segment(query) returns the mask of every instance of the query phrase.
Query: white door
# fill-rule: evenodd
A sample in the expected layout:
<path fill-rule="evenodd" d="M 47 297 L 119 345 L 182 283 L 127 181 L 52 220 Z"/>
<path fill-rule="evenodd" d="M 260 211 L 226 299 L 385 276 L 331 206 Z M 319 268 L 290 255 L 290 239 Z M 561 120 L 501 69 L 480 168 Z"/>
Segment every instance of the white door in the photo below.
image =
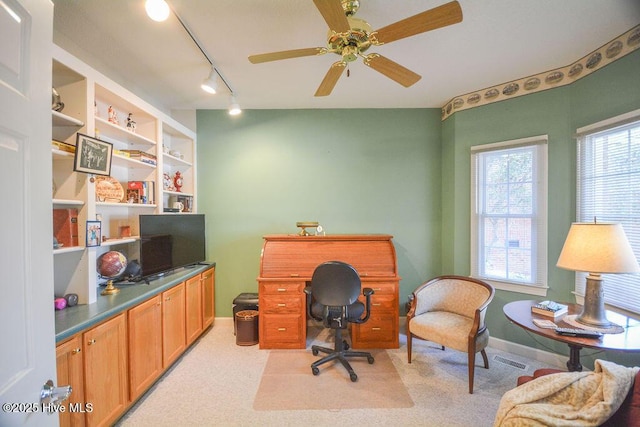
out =
<path fill-rule="evenodd" d="M 43 414 L 39 401 L 42 388 L 47 379 L 56 381 L 53 296 L 51 139 L 51 90 L 53 5 L 50 0 L 0 0 L 0 173 L 2 177 L 0 188 L 0 402 L 0 426 L 54 426 L 58 424 L 58 415 Z"/>

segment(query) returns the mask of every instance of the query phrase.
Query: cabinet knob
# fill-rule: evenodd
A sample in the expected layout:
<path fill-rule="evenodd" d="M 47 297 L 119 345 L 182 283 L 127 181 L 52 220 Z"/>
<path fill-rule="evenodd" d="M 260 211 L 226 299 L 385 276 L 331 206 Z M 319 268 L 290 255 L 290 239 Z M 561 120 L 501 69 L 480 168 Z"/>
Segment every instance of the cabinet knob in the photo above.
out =
<path fill-rule="evenodd" d="M 79 348 L 75 348 L 77 349 L 73 349 L 71 352 L 72 356 L 73 355 L 77 354 L 81 352 L 81 349 Z"/>
<path fill-rule="evenodd" d="M 96 343 L 96 340 L 94 339 L 90 339 L 92 340 L 89 340 L 87 344 L 90 345 L 92 345 Z"/>

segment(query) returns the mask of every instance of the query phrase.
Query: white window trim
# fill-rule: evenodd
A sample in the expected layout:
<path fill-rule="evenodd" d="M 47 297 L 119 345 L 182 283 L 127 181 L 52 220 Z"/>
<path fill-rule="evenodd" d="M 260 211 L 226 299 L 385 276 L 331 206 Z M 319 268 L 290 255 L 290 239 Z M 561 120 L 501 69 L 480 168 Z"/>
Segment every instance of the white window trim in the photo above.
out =
<path fill-rule="evenodd" d="M 548 288 L 548 206 L 548 150 L 544 149 L 542 154 L 544 163 L 538 182 L 544 195 L 538 206 L 543 213 L 543 220 L 540 225 L 543 229 L 540 234 L 544 237 L 544 241 L 539 243 L 539 247 L 537 253 L 538 263 L 542 263 L 540 271 L 543 275 L 542 284 L 525 284 L 507 281 L 501 281 L 478 277 L 482 280 L 488 282 L 496 289 L 546 297 Z M 477 170 L 473 164 L 475 154 L 483 152 L 541 144 L 548 145 L 548 135 L 540 135 L 518 139 L 479 145 L 470 147 L 471 171 Z M 471 272 L 475 271 L 476 267 L 472 265 L 477 261 L 478 233 L 476 211 L 478 195 L 476 181 L 476 174 L 471 172 L 471 213 L 470 217 L 471 227 L 470 249 L 471 253 Z"/>

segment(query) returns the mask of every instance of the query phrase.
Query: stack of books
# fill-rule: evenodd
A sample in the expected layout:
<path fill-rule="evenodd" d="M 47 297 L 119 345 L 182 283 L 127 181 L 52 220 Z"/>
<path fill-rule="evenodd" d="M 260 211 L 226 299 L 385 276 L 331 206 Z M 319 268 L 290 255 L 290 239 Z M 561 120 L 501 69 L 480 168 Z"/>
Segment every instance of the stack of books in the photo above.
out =
<path fill-rule="evenodd" d="M 556 317 L 564 315 L 568 312 L 568 307 L 567 305 L 548 300 L 537 303 L 531 307 L 532 313 L 545 316 L 552 317 Z"/>
<path fill-rule="evenodd" d="M 139 150 L 119 150 L 119 154 L 151 165 L 157 165 L 157 159 L 155 155 Z"/>

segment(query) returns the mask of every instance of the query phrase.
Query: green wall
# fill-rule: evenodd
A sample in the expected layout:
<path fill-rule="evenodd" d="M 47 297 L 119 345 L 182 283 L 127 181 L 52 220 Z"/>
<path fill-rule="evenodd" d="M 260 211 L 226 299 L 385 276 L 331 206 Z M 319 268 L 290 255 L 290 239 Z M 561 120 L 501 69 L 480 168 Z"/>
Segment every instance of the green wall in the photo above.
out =
<path fill-rule="evenodd" d="M 575 207 L 576 143 L 574 136 L 576 128 L 640 108 L 640 86 L 637 79 L 640 74 L 640 50 L 570 85 L 459 112 L 443 122 L 443 192 L 442 196 L 443 216 L 443 271 L 466 275 L 470 273 L 470 146 L 545 134 L 549 136 L 548 153 L 549 162 L 548 223 L 548 299 L 573 301 L 574 273 L 555 267 L 571 222 L 575 220 Z M 535 296 L 498 290 L 486 318 L 492 336 L 532 347 L 568 354 L 567 346 L 529 334 L 507 321 L 502 311 L 503 304 L 520 299 L 536 299 Z M 605 354 L 598 354 L 594 351 L 584 350 L 582 361 L 588 367 L 596 357 L 616 359 L 623 363 L 640 364 L 640 356 Z"/>
<path fill-rule="evenodd" d="M 388 233 L 394 235 L 401 281 L 400 300 L 402 313 L 407 295 L 421 282 L 440 274 L 470 274 L 470 146 L 545 134 L 549 136 L 549 208 L 548 298 L 573 301 L 573 273 L 554 267 L 567 232 L 575 216 L 575 131 L 579 127 L 640 108 L 640 51 L 635 52 L 570 85 L 458 112 L 441 123 L 439 109 L 288 110 L 246 110 L 240 117 L 230 118 L 224 110 L 200 110 L 197 114 L 198 144 L 198 210 L 207 215 L 207 257 L 217 262 L 216 315 L 231 316 L 231 301 L 239 292 L 256 291 L 262 235 L 274 233 L 296 233 L 295 221 L 319 221 L 329 233 Z M 567 355 L 567 346 L 531 335 L 508 322 L 501 310 L 505 302 L 536 297 L 498 290 L 487 319 L 493 337 Z M 583 350 L 583 364 L 588 367 L 597 356 L 629 364 L 640 364 L 640 357 Z"/>
<path fill-rule="evenodd" d="M 383 233 L 393 235 L 401 278 L 401 305 L 416 286 L 429 277 L 437 275 L 440 269 L 440 111 L 436 109 L 364 109 L 360 110 L 249 110 L 234 119 L 221 110 L 200 110 L 197 114 L 198 144 L 198 211 L 206 214 L 208 258 L 216 262 L 216 316 L 231 316 L 232 299 L 240 293 L 256 291 L 263 234 L 297 233 L 296 221 L 319 221 L 328 233 L 338 234 L 359 233 Z"/>

